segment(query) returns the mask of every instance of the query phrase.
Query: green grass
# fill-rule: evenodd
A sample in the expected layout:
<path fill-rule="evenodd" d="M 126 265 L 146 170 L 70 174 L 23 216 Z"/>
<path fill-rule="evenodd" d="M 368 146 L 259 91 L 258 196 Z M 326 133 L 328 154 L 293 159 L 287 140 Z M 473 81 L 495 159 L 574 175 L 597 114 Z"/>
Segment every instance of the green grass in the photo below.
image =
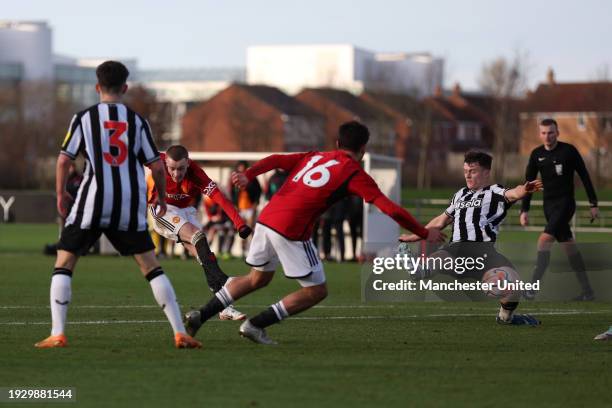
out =
<path fill-rule="evenodd" d="M 73 280 L 73 295 L 67 332 L 71 346 L 65 349 L 37 350 L 31 346 L 49 333 L 48 290 L 53 259 L 40 254 L 43 243 L 55 240 L 56 228 L 49 225 L 0 225 L 0 340 L 0 387 L 73 387 L 77 389 L 77 406 L 218 407 L 441 407 L 490 407 L 504 405 L 551 407 L 603 407 L 612 405 L 612 343 L 595 343 L 591 338 L 612 323 L 610 303 L 532 303 L 521 308 L 540 315 L 545 324 L 535 329 L 497 326 L 493 320 L 496 307 L 489 303 L 426 303 L 362 304 L 360 300 L 360 267 L 352 264 L 326 264 L 331 296 L 320 306 L 270 329 L 270 335 L 281 344 L 276 347 L 257 346 L 237 336 L 238 322 L 210 321 L 197 336 L 204 342 L 203 350 L 176 350 L 172 347 L 171 332 L 162 312 L 156 307 L 149 288 L 130 258 L 88 256 L 81 260 Z M 171 260 L 162 262 L 183 307 L 198 305 L 210 296 L 195 262 Z M 278 273 L 270 286 L 240 301 L 236 306 L 252 315 L 298 286 Z M 246 273 L 246 265 L 235 260 L 221 264 L 231 274 Z M 533 234 L 523 234 L 523 240 L 533 240 Z M 124 323 L 120 321 L 153 321 L 146 323 Z M 83 324 L 102 320 L 105 324 Z"/>

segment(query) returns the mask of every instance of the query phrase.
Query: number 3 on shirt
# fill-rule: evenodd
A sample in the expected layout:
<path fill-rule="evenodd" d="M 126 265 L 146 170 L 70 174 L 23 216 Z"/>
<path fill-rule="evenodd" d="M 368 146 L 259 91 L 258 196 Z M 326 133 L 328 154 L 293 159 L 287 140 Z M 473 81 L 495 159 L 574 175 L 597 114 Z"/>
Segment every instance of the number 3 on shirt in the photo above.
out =
<path fill-rule="evenodd" d="M 294 182 L 298 182 L 302 177 L 302 182 L 307 186 L 316 188 L 324 186 L 330 179 L 330 173 L 328 168 L 339 163 L 338 161 L 332 159 L 313 168 L 313 166 L 324 156 L 318 155 L 314 155 L 309 161 L 304 168 L 295 175 L 292 180 Z"/>
<path fill-rule="evenodd" d="M 106 121 L 103 123 L 104 129 L 108 129 L 110 133 L 109 147 L 114 149 L 109 152 L 104 152 L 103 156 L 105 161 L 112 166 L 119 166 L 124 162 L 127 156 L 127 147 L 123 141 L 119 139 L 127 129 L 127 122 L 110 121 Z"/>

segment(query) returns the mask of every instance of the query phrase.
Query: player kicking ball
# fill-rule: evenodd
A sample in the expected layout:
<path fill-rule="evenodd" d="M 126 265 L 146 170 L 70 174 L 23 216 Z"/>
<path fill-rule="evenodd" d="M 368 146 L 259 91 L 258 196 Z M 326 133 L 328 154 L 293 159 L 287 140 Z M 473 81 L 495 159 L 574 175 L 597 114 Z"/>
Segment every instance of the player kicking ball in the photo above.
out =
<path fill-rule="evenodd" d="M 405 210 L 390 200 L 382 193 L 373 179 L 361 168 L 360 161 L 365 153 L 370 131 L 363 124 L 353 121 L 340 126 L 336 150 L 325 152 L 312 152 L 269 156 L 256 163 L 244 172 L 231 174 L 233 183 L 242 189 L 257 175 L 279 168 L 288 172 L 287 180 L 263 210 L 258 220 L 246 261 L 252 268 L 248 275 L 233 278 L 224 285 L 206 305 L 185 315 L 188 333 L 194 335 L 207 320 L 242 297 L 265 286 L 271 281 L 278 266 L 282 265 L 285 276 L 298 282 L 301 288 L 285 297 L 257 315 L 245 321 L 240 327 L 239 334 L 259 344 L 277 344 L 267 336 L 265 328 L 310 308 L 322 301 L 328 294 L 323 266 L 311 239 L 314 224 L 320 215 L 335 203 L 349 195 L 357 195 L 376 206 L 402 226 L 430 242 L 442 241 L 445 237 L 437 228 L 426 229 Z"/>
<path fill-rule="evenodd" d="M 425 228 L 437 228 L 442 229 L 453 223 L 451 242 L 428 256 L 428 258 L 440 258 L 444 260 L 450 258 L 484 258 L 483 267 L 471 269 L 460 275 L 454 271 L 423 269 L 417 272 L 417 278 L 427 278 L 439 273 L 448 273 L 457 278 L 471 278 L 488 282 L 498 278 L 514 282 L 521 280 L 515 267 L 506 257 L 497 251 L 494 245 L 498 234 L 499 226 L 504 219 L 510 206 L 528 194 L 542 190 L 542 182 L 537 179 L 511 189 L 506 189 L 500 185 L 490 183 L 490 171 L 493 157 L 483 152 L 471 151 L 465 155 L 463 168 L 466 186 L 454 194 L 447 209 L 427 224 Z M 514 314 L 521 294 L 521 290 L 506 290 L 497 292 L 488 292 L 500 299 L 500 309 L 496 319 L 499 324 L 536 326 L 541 322 L 528 314 Z M 414 242 L 421 239 L 415 235 L 402 235 L 399 241 Z M 429 262 L 433 264 L 442 264 L 442 262 Z"/>
<path fill-rule="evenodd" d="M 161 160 L 164 164 L 167 190 L 166 195 L 167 210 L 164 216 L 156 216 L 157 189 L 149 190 L 149 208 L 155 219 L 154 226 L 155 231 L 166 238 L 182 244 L 203 268 L 209 288 L 215 293 L 220 290 L 229 278 L 221 269 L 214 254 L 211 250 L 205 234 L 197 217 L 197 211 L 194 205 L 199 195 L 203 194 L 209 197 L 223 209 L 233 222 L 241 238 L 246 239 L 252 232 L 251 228 L 247 226 L 232 203 L 228 200 L 218 187 L 198 165 L 189 159 L 187 149 L 180 145 L 173 145 L 164 153 L 160 153 Z M 233 306 L 229 305 L 218 313 L 221 320 L 244 320 L 246 315 L 236 310 Z"/>

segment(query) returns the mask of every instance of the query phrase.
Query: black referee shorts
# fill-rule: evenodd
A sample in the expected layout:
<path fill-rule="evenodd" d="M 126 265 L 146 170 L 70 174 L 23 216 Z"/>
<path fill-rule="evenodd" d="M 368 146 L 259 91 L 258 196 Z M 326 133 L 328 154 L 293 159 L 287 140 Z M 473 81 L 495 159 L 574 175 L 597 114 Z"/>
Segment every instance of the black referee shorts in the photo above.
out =
<path fill-rule="evenodd" d="M 63 229 L 57 249 L 70 252 L 80 256 L 85 255 L 101 236 L 103 234 L 107 237 L 113 246 L 120 254 L 124 256 L 145 253 L 155 248 L 148 231 L 122 231 L 106 229 L 82 229 L 72 224 Z"/>
<path fill-rule="evenodd" d="M 483 269 L 475 268 L 467 270 L 463 273 L 453 273 L 453 277 L 466 278 L 481 280 L 485 272 L 494 268 L 505 267 L 509 267 L 516 270 L 512 262 L 503 255 L 499 253 L 492 242 L 455 242 L 444 246 L 439 249 L 448 252 L 454 258 L 473 258 L 471 259 L 481 258 L 484 265 Z"/>
<path fill-rule="evenodd" d="M 575 200 L 572 198 L 564 198 L 544 200 L 544 212 L 547 222 L 544 231 L 545 232 L 555 237 L 558 242 L 565 242 L 573 238 L 573 234 L 571 230 L 570 223 L 575 212 L 576 206 Z"/>

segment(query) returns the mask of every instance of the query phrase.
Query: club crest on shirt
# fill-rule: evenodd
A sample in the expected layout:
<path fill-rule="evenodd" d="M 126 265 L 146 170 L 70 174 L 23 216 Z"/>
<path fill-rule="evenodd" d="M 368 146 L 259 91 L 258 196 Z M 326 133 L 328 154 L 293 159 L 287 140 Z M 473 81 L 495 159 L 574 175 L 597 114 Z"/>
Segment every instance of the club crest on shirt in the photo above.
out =
<path fill-rule="evenodd" d="M 482 199 L 473 199 L 469 201 L 462 201 L 458 203 L 457 207 L 458 209 L 469 208 L 476 208 L 481 207 L 482 203 Z"/>
<path fill-rule="evenodd" d="M 563 175 L 563 165 L 561 164 L 555 164 L 555 168 L 556 174 L 560 176 Z"/>
<path fill-rule="evenodd" d="M 167 197 L 174 200 L 181 200 L 185 198 L 187 198 L 191 197 L 187 194 L 175 194 L 167 193 Z"/>
<path fill-rule="evenodd" d="M 180 221 L 181 220 L 179 216 L 175 216 L 172 218 L 172 222 L 175 224 L 178 224 Z"/>

